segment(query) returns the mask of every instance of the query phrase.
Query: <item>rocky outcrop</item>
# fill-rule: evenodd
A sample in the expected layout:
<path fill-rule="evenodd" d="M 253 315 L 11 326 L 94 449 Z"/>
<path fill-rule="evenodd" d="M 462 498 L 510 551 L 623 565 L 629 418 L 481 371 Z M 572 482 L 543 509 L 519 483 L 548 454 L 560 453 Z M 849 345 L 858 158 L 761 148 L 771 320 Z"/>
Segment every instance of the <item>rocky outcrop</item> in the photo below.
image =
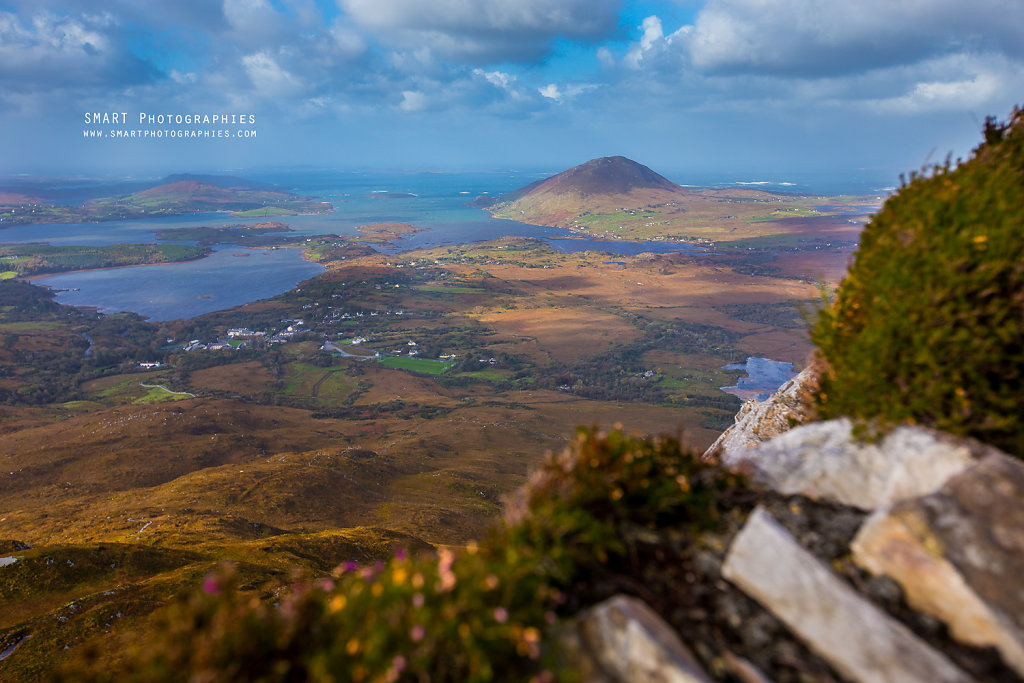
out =
<path fill-rule="evenodd" d="M 812 365 L 784 384 L 765 401 L 752 400 L 745 402 L 736 416 L 734 425 L 724 432 L 704 453 L 704 459 L 726 459 L 740 455 L 748 449 L 775 437 L 806 421 L 809 413 L 804 398 L 808 388 L 816 382 L 816 371 Z"/>
<path fill-rule="evenodd" d="M 873 573 L 891 576 L 901 585 L 911 606 L 945 621 L 956 638 L 979 647 L 994 646 L 1010 666 L 1024 677 L 1024 584 L 1019 573 L 1024 556 L 1024 464 L 1000 454 L 993 454 L 948 482 L 934 494 L 900 502 L 869 517 L 851 545 L 857 562 Z"/>
<path fill-rule="evenodd" d="M 619 595 L 588 609 L 577 618 L 562 639 L 564 650 L 569 656 L 581 678 L 592 683 L 631 683 L 635 681 L 646 681 L 652 683 L 710 683 L 710 679 L 676 633 L 648 606 L 638 599 L 623 595 Z"/>
<path fill-rule="evenodd" d="M 799 406 L 800 378 L 763 404 L 747 404 L 731 435 L 722 436 L 713 454 L 725 466 L 748 473 L 760 493 L 760 505 L 726 535 L 707 542 L 722 552 L 700 555 L 702 581 L 713 581 L 729 608 L 708 613 L 711 618 L 747 625 L 730 640 L 713 641 L 680 628 L 681 643 L 652 611 L 634 599 L 617 598 L 585 612 L 573 626 L 574 652 L 585 654 L 577 670 L 586 681 L 672 681 L 734 680 L 756 683 L 772 680 L 830 682 L 842 680 L 940 683 L 1024 680 L 1024 581 L 1018 569 L 1024 564 L 1024 464 L 985 444 L 917 426 L 902 425 L 883 435 L 864 438 L 848 418 L 791 426 Z M 754 623 L 773 624 L 763 637 Z M 670 620 L 677 616 L 652 602 Z"/>
<path fill-rule="evenodd" d="M 725 577 L 736 584 L 784 622 L 815 651 L 827 660 L 846 678 L 867 683 L 882 681 L 899 682 L 965 683 L 972 679 L 944 656 L 927 645 L 906 628 L 860 596 L 805 549 L 760 507 L 752 515 L 731 546 L 723 571 Z"/>
<path fill-rule="evenodd" d="M 738 452 L 729 452 L 721 458 L 727 466 L 748 471 L 756 482 L 771 490 L 788 495 L 796 494 L 871 511 L 896 501 L 932 493 L 941 487 L 947 480 L 963 471 L 979 458 L 997 451 L 980 443 L 956 438 L 923 427 L 901 426 L 877 440 L 865 440 L 855 435 L 853 423 L 847 418 L 800 426 L 767 442 Z"/>

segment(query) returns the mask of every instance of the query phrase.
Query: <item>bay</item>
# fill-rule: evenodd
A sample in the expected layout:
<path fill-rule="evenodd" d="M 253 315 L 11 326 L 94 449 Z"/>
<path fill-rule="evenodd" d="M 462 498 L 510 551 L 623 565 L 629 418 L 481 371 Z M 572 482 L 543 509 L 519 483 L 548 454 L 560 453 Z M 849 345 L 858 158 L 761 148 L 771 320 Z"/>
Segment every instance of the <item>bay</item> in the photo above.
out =
<path fill-rule="evenodd" d="M 131 311 L 156 321 L 187 318 L 240 305 L 279 294 L 324 271 L 323 267 L 302 258 L 300 249 L 245 249 L 229 245 L 215 250 L 209 257 L 190 262 L 130 267 L 59 274 L 36 281 L 58 291 L 55 300 L 64 305 L 94 307 L 105 313 Z"/>

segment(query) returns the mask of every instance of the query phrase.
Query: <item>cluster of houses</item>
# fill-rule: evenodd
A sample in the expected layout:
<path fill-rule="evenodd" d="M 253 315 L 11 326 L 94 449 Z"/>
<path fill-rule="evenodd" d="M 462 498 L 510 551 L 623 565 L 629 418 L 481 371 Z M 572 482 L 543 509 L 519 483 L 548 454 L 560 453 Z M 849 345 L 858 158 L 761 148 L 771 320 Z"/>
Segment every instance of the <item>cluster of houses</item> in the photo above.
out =
<path fill-rule="evenodd" d="M 209 351 L 244 348 L 255 345 L 259 342 L 264 342 L 268 344 L 279 344 L 288 342 L 297 334 L 308 331 L 304 328 L 305 322 L 299 319 L 287 319 L 280 321 L 288 325 L 268 337 L 266 331 L 255 331 L 245 327 L 227 329 L 226 334 L 227 339 L 204 343 L 198 339 L 191 340 L 179 348 L 187 352 L 204 350 Z M 141 363 L 139 367 L 145 367 Z M 174 341 L 169 339 L 169 343 Z"/>

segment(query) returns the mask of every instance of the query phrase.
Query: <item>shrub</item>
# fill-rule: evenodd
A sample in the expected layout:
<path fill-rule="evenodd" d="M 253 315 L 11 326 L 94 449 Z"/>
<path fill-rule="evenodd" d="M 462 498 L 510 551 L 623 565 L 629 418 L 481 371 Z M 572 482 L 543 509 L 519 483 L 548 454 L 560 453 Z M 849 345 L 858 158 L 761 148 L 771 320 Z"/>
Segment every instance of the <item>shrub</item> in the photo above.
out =
<path fill-rule="evenodd" d="M 890 198 L 864 231 L 856 258 L 832 305 L 823 312 L 811 335 L 826 365 L 815 401 L 822 417 L 848 416 L 887 423 L 918 422 L 957 434 L 972 436 L 1024 457 L 1024 415 L 1019 408 L 1024 369 L 1024 113 L 1015 111 L 1008 125 L 987 120 L 984 141 L 969 160 L 952 167 L 948 162 L 927 175 L 915 175 Z"/>

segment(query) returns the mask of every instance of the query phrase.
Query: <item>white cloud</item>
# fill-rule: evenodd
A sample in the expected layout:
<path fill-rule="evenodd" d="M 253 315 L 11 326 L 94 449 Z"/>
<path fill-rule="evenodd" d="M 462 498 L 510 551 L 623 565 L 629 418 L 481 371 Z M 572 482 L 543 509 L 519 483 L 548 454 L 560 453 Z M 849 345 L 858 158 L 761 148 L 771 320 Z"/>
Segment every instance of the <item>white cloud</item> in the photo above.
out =
<path fill-rule="evenodd" d="M 812 75 L 852 73 L 867 69 L 911 63 L 945 53 L 966 50 L 999 50 L 1024 55 L 1024 15 L 1019 0 L 921 0 L 858 0 L 852 3 L 829 0 L 710 0 L 697 17 L 688 47 L 694 66 L 706 70 L 735 71 Z"/>
<path fill-rule="evenodd" d="M 47 12 L 39 13 L 24 21 L 13 13 L 0 11 L 0 88 L 18 90 L 53 89 L 67 86 L 126 85 L 152 80 L 159 74 L 154 67 L 131 54 L 118 40 L 119 28 L 113 17 L 107 14 L 61 17 Z"/>
<path fill-rule="evenodd" d="M 912 114 L 941 111 L 966 111 L 1001 114 L 1024 89 L 1024 69 L 1020 63 L 1002 56 L 956 55 L 925 62 L 913 68 L 905 67 L 898 78 L 900 86 L 896 89 L 875 88 L 876 96 L 866 96 L 860 105 L 867 110 L 895 114 Z"/>
<path fill-rule="evenodd" d="M 402 100 L 398 106 L 399 110 L 405 112 L 413 112 L 422 110 L 427 107 L 428 101 L 427 97 L 424 93 L 416 91 L 402 91 Z"/>
<path fill-rule="evenodd" d="M 538 92 L 545 98 L 559 102 L 568 101 L 584 93 L 597 89 L 599 86 L 592 84 L 571 84 L 562 86 L 552 83 L 538 88 Z"/>
<path fill-rule="evenodd" d="M 274 57 L 266 52 L 260 52 L 242 57 L 242 64 L 249 79 L 258 92 L 263 95 L 272 97 L 297 95 L 304 88 L 300 80 L 280 65 Z"/>
<path fill-rule="evenodd" d="M 634 68 L 638 68 L 643 60 L 645 54 L 661 44 L 664 39 L 664 34 L 661 21 L 657 16 L 647 16 L 641 24 L 642 33 L 640 40 L 631 47 L 624 58 L 626 64 Z"/>
<path fill-rule="evenodd" d="M 379 40 L 401 47 L 427 46 L 446 57 L 481 63 L 499 60 L 531 60 L 540 58 L 549 53 L 552 40 L 558 37 L 587 40 L 610 36 L 615 30 L 620 0 L 490 0 L 486 2 L 467 0 L 338 0 L 338 4 L 354 22 L 374 32 Z"/>
<path fill-rule="evenodd" d="M 267 40 L 279 34 L 281 29 L 284 18 L 273 8 L 267 0 L 223 0 L 223 13 L 228 23 L 239 39 L 251 44 L 257 41 Z"/>

